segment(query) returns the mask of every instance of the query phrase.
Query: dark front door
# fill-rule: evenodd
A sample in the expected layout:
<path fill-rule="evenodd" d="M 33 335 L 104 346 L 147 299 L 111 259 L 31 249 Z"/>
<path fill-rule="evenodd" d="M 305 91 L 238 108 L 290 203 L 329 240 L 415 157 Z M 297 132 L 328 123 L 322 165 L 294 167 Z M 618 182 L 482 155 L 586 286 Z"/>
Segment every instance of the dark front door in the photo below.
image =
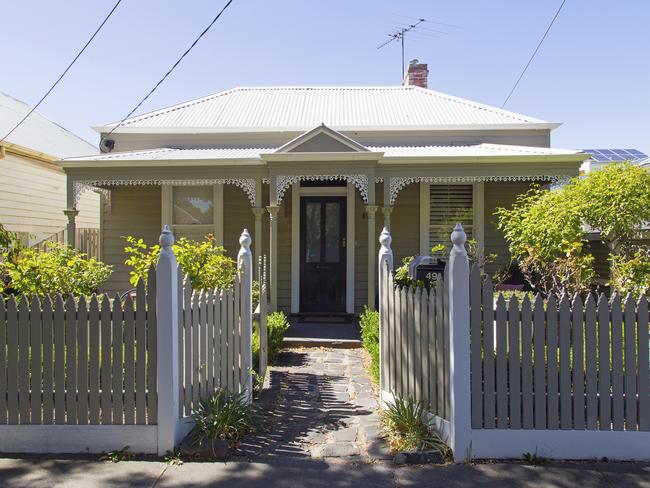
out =
<path fill-rule="evenodd" d="M 300 230 L 301 243 L 300 262 L 300 308 L 302 313 L 325 312 L 345 312 L 346 262 L 346 197 L 301 197 Z"/>

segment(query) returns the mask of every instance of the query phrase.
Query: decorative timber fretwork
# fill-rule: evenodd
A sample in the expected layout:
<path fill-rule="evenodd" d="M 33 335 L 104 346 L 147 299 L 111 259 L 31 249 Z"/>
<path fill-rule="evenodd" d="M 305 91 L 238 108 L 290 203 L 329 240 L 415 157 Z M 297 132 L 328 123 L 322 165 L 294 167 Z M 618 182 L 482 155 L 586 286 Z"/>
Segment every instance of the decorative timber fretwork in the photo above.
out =
<path fill-rule="evenodd" d="M 159 185 L 182 186 L 199 186 L 204 185 L 227 184 L 238 186 L 246 193 L 251 205 L 255 206 L 256 192 L 255 178 L 218 178 L 216 179 L 123 179 L 83 180 L 74 181 L 73 186 L 73 190 L 74 206 L 76 207 L 80 197 L 84 192 L 92 190 L 103 194 L 110 202 L 110 187 L 117 186 L 154 186 Z"/>
<path fill-rule="evenodd" d="M 498 182 L 501 181 L 548 181 L 555 182 L 559 180 L 572 177 L 570 175 L 489 175 L 485 176 L 406 176 L 388 177 L 390 200 L 390 205 L 394 204 L 398 194 L 403 188 L 412 183 L 418 182 L 435 184 L 454 183 Z"/>
<path fill-rule="evenodd" d="M 368 203 L 368 187 L 369 183 L 368 176 L 364 174 L 340 174 L 336 175 L 278 175 L 276 178 L 276 186 L 278 203 L 280 203 L 287 189 L 293 184 L 304 180 L 317 181 L 340 180 L 344 180 L 354 185 L 358 190 L 364 202 Z"/>

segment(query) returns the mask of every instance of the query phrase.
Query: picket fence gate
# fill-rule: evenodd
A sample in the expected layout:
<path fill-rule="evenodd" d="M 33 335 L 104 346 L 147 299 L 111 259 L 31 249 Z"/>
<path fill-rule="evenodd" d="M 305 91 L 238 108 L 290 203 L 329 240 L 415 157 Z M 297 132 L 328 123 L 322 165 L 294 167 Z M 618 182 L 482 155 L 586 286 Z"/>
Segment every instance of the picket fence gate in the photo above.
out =
<path fill-rule="evenodd" d="M 400 287 L 395 285 L 393 276 L 386 260 L 380 260 L 381 274 L 380 293 L 382 298 L 379 302 L 380 314 L 383 318 L 381 349 L 382 364 L 381 389 L 401 398 L 411 398 L 422 402 L 431 413 L 444 418 L 449 408 L 449 383 L 448 378 L 449 356 L 448 337 L 449 333 L 448 310 L 447 276 L 438 275 L 434 286 L 429 290 L 418 287 Z M 388 243 L 389 235 L 383 233 L 380 242 L 384 245 Z"/>
<path fill-rule="evenodd" d="M 171 247 L 175 239 L 166 225 L 160 237 L 161 250 L 156 269 L 149 270 L 146 283 L 142 280 L 137 284 L 135 298 L 126 296 L 123 302 L 116 296 L 66 297 L 0 298 L 0 452 L 76 453 L 109 451 L 129 446 L 131 451 L 163 454 L 176 446 L 193 426 L 190 415 L 198 400 L 220 387 L 244 394 L 246 401 L 252 401 L 251 355 L 252 321 L 252 275 L 251 238 L 246 230 L 242 233 L 234 285 L 230 290 L 194 291 L 182 276 Z"/>
<path fill-rule="evenodd" d="M 501 294 L 494 300 L 495 292 L 489 277 L 482 277 L 478 266 L 470 269 L 465 245 L 466 235 L 459 223 L 450 236 L 453 244 L 445 271 L 431 291 L 396 287 L 392 275 L 393 264 L 390 234 L 385 228 L 380 237 L 379 265 L 380 303 L 380 380 L 382 404 L 392 402 L 396 396 L 416 398 L 424 404 L 434 428 L 451 447 L 458 461 L 474 457 L 497 458 L 517 458 L 528 452 L 551 458 L 583 459 L 602 458 L 650 460 L 650 378 L 647 297 L 635 300 L 630 295 L 623 300 L 616 292 L 609 301 L 606 296 L 562 296 L 559 301 L 554 297 L 506 301 Z"/>

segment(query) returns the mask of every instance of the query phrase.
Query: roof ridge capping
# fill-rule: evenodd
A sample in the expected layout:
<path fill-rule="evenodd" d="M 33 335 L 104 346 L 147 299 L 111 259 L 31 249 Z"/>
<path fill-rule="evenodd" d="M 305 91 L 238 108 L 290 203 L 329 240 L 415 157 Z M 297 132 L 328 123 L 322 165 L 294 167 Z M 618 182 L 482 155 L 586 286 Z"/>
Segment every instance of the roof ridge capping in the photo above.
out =
<path fill-rule="evenodd" d="M 153 132 L 157 129 L 182 132 L 186 130 L 225 132 L 232 131 L 268 131 L 297 130 L 302 131 L 320 120 L 339 130 L 373 130 L 406 128 L 433 130 L 437 128 L 451 129 L 455 127 L 472 128 L 553 129 L 561 125 L 511 111 L 425 88 L 410 86 L 312 86 L 236 87 L 159 109 L 126 119 L 116 131 Z M 342 92 L 339 96 L 328 94 L 319 99 L 305 100 L 309 92 Z M 120 122 L 114 122 L 93 128 L 99 132 L 105 132 L 116 127 Z M 367 92 L 355 100 L 350 92 Z M 261 102 L 268 107 L 264 113 L 258 113 Z M 326 110 L 328 104 L 336 106 L 336 110 Z M 393 111 L 396 106 L 404 106 L 403 111 Z M 288 92 L 284 95 L 274 95 L 273 92 Z M 393 112 L 387 117 L 387 108 L 392 108 Z M 291 95 L 290 92 L 302 92 L 302 95 Z M 387 92 L 383 97 L 375 92 Z M 245 114 L 257 111 L 254 116 Z M 364 113 L 358 113 L 363 105 Z M 278 115 L 282 106 L 282 116 Z"/>

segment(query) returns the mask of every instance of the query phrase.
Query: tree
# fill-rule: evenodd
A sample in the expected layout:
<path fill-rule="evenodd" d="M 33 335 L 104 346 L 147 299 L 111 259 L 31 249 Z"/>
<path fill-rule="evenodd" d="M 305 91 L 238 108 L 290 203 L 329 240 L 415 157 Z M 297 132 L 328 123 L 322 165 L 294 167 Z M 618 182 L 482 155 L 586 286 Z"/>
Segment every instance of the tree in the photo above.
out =
<path fill-rule="evenodd" d="M 591 173 L 575 185 L 574 196 L 580 205 L 580 214 L 584 223 L 593 229 L 600 231 L 601 240 L 606 244 L 612 254 L 622 256 L 630 256 L 636 253 L 637 244 L 634 243 L 640 236 L 642 226 L 650 223 L 650 174 L 644 168 L 627 163 L 609 164 L 602 169 Z"/>
<path fill-rule="evenodd" d="M 597 231 L 609 250 L 612 269 L 610 284 L 623 292 L 632 292 L 638 295 L 648 288 L 647 266 L 644 257 L 648 255 L 647 247 L 637 243 L 641 230 L 650 220 L 650 173 L 639 167 L 626 163 L 615 163 L 581 178 L 576 178 L 561 188 L 549 191 L 536 186 L 518 198 L 511 209 L 499 208 L 496 212 L 499 227 L 508 242 L 511 255 L 517 262 L 527 280 L 533 288 L 546 294 L 566 289 L 571 292 L 587 290 L 594 275 L 593 264 L 594 259 L 589 251 L 585 237 L 585 225 Z"/>

